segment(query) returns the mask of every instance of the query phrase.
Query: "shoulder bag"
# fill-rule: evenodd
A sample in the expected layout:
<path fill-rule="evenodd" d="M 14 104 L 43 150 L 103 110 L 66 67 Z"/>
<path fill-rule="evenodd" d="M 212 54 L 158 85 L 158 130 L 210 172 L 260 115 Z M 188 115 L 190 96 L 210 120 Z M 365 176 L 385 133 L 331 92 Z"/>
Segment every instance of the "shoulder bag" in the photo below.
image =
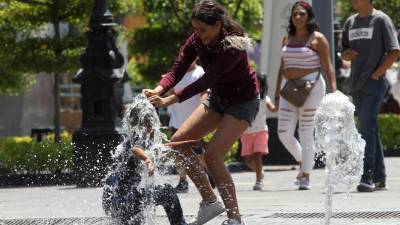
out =
<path fill-rule="evenodd" d="M 298 79 L 291 79 L 287 80 L 287 81 L 283 88 L 280 92 L 280 95 L 286 100 L 297 107 L 302 107 L 305 102 L 308 96 L 316 84 L 319 79 L 320 75 L 320 71 L 315 81 L 304 80 L 300 78 Z"/>

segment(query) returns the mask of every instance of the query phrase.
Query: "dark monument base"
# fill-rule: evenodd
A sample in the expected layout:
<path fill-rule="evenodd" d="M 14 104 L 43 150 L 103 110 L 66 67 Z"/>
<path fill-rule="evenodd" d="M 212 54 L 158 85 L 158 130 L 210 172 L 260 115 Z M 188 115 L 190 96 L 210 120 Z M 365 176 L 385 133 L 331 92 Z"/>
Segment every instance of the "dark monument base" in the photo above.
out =
<path fill-rule="evenodd" d="M 269 139 L 268 143 L 269 153 L 267 156 L 263 157 L 263 161 L 264 165 L 292 165 L 297 164 L 295 160 L 288 151 L 283 145 L 279 139 L 277 130 L 278 119 L 276 118 L 268 118 L 267 121 L 269 132 Z"/>
<path fill-rule="evenodd" d="M 106 175 L 108 167 L 111 163 L 111 155 L 121 140 L 121 135 L 116 131 L 111 130 L 107 131 L 98 131 L 100 130 L 92 131 L 84 130 L 80 129 L 73 134 L 73 141 L 74 145 L 73 150 L 73 161 L 75 166 L 74 175 L 77 187 L 97 187 L 102 184 L 102 180 Z"/>

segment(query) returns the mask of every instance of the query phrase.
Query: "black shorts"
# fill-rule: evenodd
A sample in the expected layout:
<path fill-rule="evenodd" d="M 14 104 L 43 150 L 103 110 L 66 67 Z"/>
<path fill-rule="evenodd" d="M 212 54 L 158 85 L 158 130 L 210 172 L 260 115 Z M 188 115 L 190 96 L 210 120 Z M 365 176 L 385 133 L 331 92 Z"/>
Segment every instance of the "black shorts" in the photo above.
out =
<path fill-rule="evenodd" d="M 249 124 L 250 126 L 253 121 L 254 121 L 259 110 L 259 104 L 260 100 L 259 97 L 255 97 L 255 98 L 244 102 L 232 104 L 230 106 L 229 104 L 225 105 L 221 104 L 217 97 L 212 93 L 209 96 L 203 103 L 206 107 L 220 114 L 226 114 L 224 113 L 231 115 L 237 119 L 240 120 L 246 120 Z"/>

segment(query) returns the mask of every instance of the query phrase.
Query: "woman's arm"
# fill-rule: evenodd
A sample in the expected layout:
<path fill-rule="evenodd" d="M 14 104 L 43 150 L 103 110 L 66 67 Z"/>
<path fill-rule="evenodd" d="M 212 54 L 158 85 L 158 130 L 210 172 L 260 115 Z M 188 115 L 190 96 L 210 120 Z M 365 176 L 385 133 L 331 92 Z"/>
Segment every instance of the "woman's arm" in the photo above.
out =
<path fill-rule="evenodd" d="M 336 84 L 336 80 L 335 71 L 332 64 L 331 60 L 330 49 L 328 42 L 324 35 L 320 33 L 317 33 L 316 38 L 318 40 L 317 51 L 319 54 L 322 67 L 326 73 L 331 87 L 332 92 L 335 92 L 337 89 Z"/>
<path fill-rule="evenodd" d="M 143 89 L 142 92 L 146 97 L 156 96 L 160 96 L 161 95 L 166 91 L 163 90 L 165 90 L 161 85 L 157 85 L 154 89 Z"/>
<path fill-rule="evenodd" d="M 195 44 L 196 42 L 195 38 L 196 38 L 194 33 L 186 40 L 185 44 L 181 48 L 178 56 L 175 62 L 171 67 L 166 74 L 162 75 L 162 77 L 158 85 L 153 89 L 143 89 L 142 93 L 148 97 L 155 96 L 160 96 L 175 86 L 183 77 L 187 71 L 187 70 L 196 58 L 198 54 L 196 48 Z"/>
<path fill-rule="evenodd" d="M 166 74 L 162 75 L 162 78 L 159 84 L 166 91 L 170 90 L 173 87 L 181 80 L 187 71 L 190 66 L 196 58 L 198 56 L 196 40 L 196 35 L 193 33 L 186 41 L 184 45 L 180 49 L 179 54 L 175 62 L 171 67 Z"/>
<path fill-rule="evenodd" d="M 184 101 L 195 95 L 205 91 L 210 88 L 219 80 L 225 75 L 230 73 L 235 67 L 239 63 L 244 63 L 247 56 L 247 53 L 244 51 L 233 49 L 229 49 L 231 50 L 222 51 L 214 55 L 212 62 L 210 66 L 204 74 L 204 75 L 183 89 L 181 90 L 176 90 L 175 93 L 178 98 L 180 102 Z"/>
<path fill-rule="evenodd" d="M 177 95 L 173 92 L 166 97 L 161 97 L 158 95 L 152 95 L 148 96 L 149 98 L 150 103 L 157 107 L 166 107 L 178 102 L 179 102 Z M 209 93 L 207 90 L 200 93 L 201 102 L 203 102 L 208 97 Z"/>
<path fill-rule="evenodd" d="M 174 94 L 164 98 L 157 96 L 153 96 L 148 100 L 157 107 L 165 107 L 171 104 L 178 102 L 182 102 L 186 100 L 195 95 L 205 91 L 211 87 L 220 79 L 225 75 L 229 73 L 238 63 L 242 62 L 246 56 L 246 52 L 238 50 L 231 50 L 229 51 L 224 51 L 214 56 L 212 64 L 208 70 L 204 74 L 204 75 L 186 87 L 181 90 L 174 90 Z"/>
<path fill-rule="evenodd" d="M 280 89 L 281 84 L 284 74 L 284 62 L 282 58 L 281 59 L 281 60 L 278 72 L 277 78 L 275 91 L 274 102 L 276 107 L 279 107 L 280 91 L 281 87 Z M 282 42 L 282 47 L 287 44 L 288 40 L 288 37 L 284 36 Z"/>
<path fill-rule="evenodd" d="M 148 96 L 148 99 L 150 103 L 156 107 L 166 107 L 178 102 L 179 100 L 175 93 L 172 94 L 166 97 L 161 97 L 158 95 L 154 95 Z"/>
<path fill-rule="evenodd" d="M 277 77 L 275 93 L 274 100 L 275 105 L 278 106 L 279 106 L 280 92 L 281 88 L 281 84 L 283 77 L 284 72 L 283 65 L 283 61 L 281 58 L 281 61 Z"/>

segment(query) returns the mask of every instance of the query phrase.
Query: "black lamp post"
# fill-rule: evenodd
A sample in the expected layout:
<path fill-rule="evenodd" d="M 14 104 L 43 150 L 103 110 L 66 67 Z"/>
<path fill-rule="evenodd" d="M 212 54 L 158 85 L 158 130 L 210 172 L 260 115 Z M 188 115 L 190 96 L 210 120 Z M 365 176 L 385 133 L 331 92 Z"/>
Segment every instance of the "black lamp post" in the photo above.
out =
<path fill-rule="evenodd" d="M 111 158 L 110 152 L 114 149 L 120 140 L 120 135 L 118 123 L 121 119 L 123 105 L 122 102 L 122 96 L 124 84 L 129 78 L 124 68 L 124 58 L 115 45 L 115 32 L 113 28 L 116 24 L 113 17 L 108 8 L 106 0 L 95 0 L 95 5 L 91 16 L 89 25 L 90 29 L 87 33 L 88 41 L 88 45 L 85 52 L 81 57 L 81 63 L 82 67 L 74 77 L 74 82 L 81 83 L 81 97 L 82 117 L 81 128 L 73 133 L 73 153 L 74 171 L 76 178 L 77 186 L 81 187 L 86 186 L 98 186 L 105 174 Z"/>

